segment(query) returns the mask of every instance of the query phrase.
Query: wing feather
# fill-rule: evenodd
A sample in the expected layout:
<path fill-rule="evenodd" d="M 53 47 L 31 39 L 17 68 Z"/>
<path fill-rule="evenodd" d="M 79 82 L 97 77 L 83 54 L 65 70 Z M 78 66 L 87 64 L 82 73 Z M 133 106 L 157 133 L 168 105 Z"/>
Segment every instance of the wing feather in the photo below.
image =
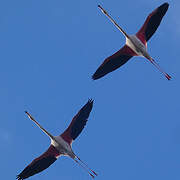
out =
<path fill-rule="evenodd" d="M 111 56 L 105 59 L 104 61 L 99 67 L 93 75 L 92 77 L 94 81 L 95 80 L 98 79 L 113 71 L 117 69 L 123 65 L 132 57 L 136 55 L 134 51 L 130 49 L 127 45 L 126 45 L 121 48 L 121 49 Z"/>
<path fill-rule="evenodd" d="M 90 99 L 80 110 L 74 117 L 71 122 L 69 126 L 61 135 L 61 136 L 64 140 L 70 144 L 72 143 L 72 141 L 76 139 L 82 131 L 83 130 L 85 126 L 91 111 L 93 106 L 93 100 Z"/>
<path fill-rule="evenodd" d="M 48 149 L 47 151 L 37 158 L 32 161 L 19 175 L 18 174 L 16 179 L 21 180 L 25 179 L 38 173 L 46 169 L 47 168 L 57 160 L 58 156 L 60 156 L 60 154 L 52 144 Z"/>
<path fill-rule="evenodd" d="M 156 31 L 160 24 L 164 15 L 165 15 L 168 9 L 169 5 L 168 3 L 165 3 L 163 4 L 157 8 L 151 13 L 148 16 L 145 22 L 138 32 L 137 32 L 136 36 L 140 38 L 142 41 L 142 36 L 144 40 L 148 41 Z"/>

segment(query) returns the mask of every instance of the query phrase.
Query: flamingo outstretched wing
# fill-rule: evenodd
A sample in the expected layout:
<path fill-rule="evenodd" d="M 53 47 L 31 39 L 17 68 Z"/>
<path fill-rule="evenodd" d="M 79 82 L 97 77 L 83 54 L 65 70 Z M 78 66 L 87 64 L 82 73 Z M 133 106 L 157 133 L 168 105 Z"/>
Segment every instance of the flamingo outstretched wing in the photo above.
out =
<path fill-rule="evenodd" d="M 44 153 L 39 157 L 33 160 L 19 175 L 18 174 L 16 179 L 21 180 L 25 179 L 38 173 L 44 170 L 49 167 L 49 166 L 55 162 L 60 155 L 60 154 L 53 145 L 50 145 L 50 146 L 46 152 Z"/>
<path fill-rule="evenodd" d="M 93 106 L 93 101 L 94 100 L 90 99 L 88 101 L 80 110 L 74 117 L 71 122 L 69 126 L 61 135 L 61 136 L 64 140 L 70 144 L 72 143 L 72 141 L 76 139 L 82 131 L 85 126 L 91 111 Z"/>
<path fill-rule="evenodd" d="M 104 61 L 96 71 L 91 78 L 95 80 L 100 78 L 111 72 L 115 70 L 124 64 L 132 57 L 136 55 L 135 52 L 126 45 L 121 48 L 121 49 L 111 56 L 105 59 Z"/>
<path fill-rule="evenodd" d="M 168 9 L 169 5 L 168 3 L 165 3 L 163 4 L 157 8 L 151 13 L 148 16 L 145 22 L 138 32 L 137 32 L 136 36 L 143 42 L 144 41 L 148 41 L 152 36 L 155 32 L 160 24 L 163 17 L 166 13 Z"/>

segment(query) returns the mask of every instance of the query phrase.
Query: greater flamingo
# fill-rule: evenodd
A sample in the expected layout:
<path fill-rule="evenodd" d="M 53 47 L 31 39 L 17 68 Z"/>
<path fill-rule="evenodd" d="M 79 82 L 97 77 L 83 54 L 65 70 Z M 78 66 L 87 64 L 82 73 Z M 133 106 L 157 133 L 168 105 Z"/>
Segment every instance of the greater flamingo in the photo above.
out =
<path fill-rule="evenodd" d="M 17 177 L 18 180 L 22 180 L 34 175 L 44 170 L 57 160 L 60 156 L 65 155 L 63 156 L 68 156 L 71 158 L 82 167 L 94 178 L 94 177 L 98 175 L 92 170 L 83 162 L 81 160 L 73 151 L 71 146 L 73 141 L 74 140 L 78 137 L 81 132 L 86 124 L 87 121 L 93 106 L 93 100 L 90 99 L 80 110 L 74 117 L 71 122 L 69 126 L 62 134 L 58 136 L 54 136 L 52 135 L 39 124 L 27 111 L 25 112 L 32 121 L 47 135 L 48 135 L 51 141 L 51 144 L 47 151 L 45 152 L 40 156 L 32 161 Z"/>
<path fill-rule="evenodd" d="M 142 56 L 149 60 L 152 64 L 162 72 L 169 81 L 172 78 L 167 73 L 163 71 L 160 67 L 155 61 L 149 54 L 147 51 L 147 42 L 152 36 L 155 32 L 160 24 L 161 21 L 166 12 L 167 12 L 169 5 L 168 3 L 164 3 L 153 11 L 154 12 L 150 13 L 145 22 L 138 32 L 134 35 L 128 35 L 112 18 L 99 4 L 98 6 L 101 10 L 112 22 L 123 34 L 126 38 L 126 44 L 121 49 L 111 56 L 105 59 L 104 61 L 96 71 L 93 75 L 92 77 L 94 80 L 98 79 L 115 70 L 127 62 L 131 57 L 136 56 Z"/>

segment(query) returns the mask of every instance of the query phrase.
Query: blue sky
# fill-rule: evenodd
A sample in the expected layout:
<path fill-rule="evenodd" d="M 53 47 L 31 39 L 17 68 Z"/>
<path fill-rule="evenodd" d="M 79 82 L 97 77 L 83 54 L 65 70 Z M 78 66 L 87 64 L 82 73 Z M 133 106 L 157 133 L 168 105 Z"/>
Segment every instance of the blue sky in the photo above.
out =
<path fill-rule="evenodd" d="M 88 1 L 79 0 L 75 1 L 21 0 L 0 1 L 0 75 L 1 79 L 0 94 L 0 114 L 1 124 L 0 128 L 1 154 L 1 179 L 14 179 L 19 172 L 36 157 L 43 153 L 48 147 L 50 142 L 47 136 L 40 131 L 26 116 L 24 111 L 28 110 L 35 118 L 41 124 L 54 135 L 58 135 L 63 132 L 79 109 L 87 102 L 88 98 L 94 98 L 94 106 L 86 127 L 82 133 L 73 144 L 74 151 L 93 169 L 97 171 L 99 175 L 96 179 L 103 180 L 115 179 L 132 180 L 150 180 L 155 179 L 172 180 L 180 180 L 180 124 L 179 113 L 180 71 L 179 50 L 180 24 L 179 20 L 180 2 L 176 0 L 168 1 L 170 5 L 169 9 L 157 31 L 148 44 L 148 50 L 150 54 L 160 65 L 167 72 L 172 76 L 172 80 L 168 81 L 144 58 L 136 57 L 116 71 L 97 81 L 92 81 L 91 76 L 104 59 L 120 49 L 125 44 L 125 38 L 100 11 L 96 6 L 100 3 L 124 29 L 130 34 L 136 33 L 149 13 L 165 1 L 159 0 L 140 0 L 136 1 L 128 0 L 122 1 L 118 0 Z M 90 179 L 91 177 L 79 167 L 69 158 L 62 157 L 50 167 L 40 174 L 34 176 L 30 179 L 36 180 L 63 179 L 63 180 Z"/>

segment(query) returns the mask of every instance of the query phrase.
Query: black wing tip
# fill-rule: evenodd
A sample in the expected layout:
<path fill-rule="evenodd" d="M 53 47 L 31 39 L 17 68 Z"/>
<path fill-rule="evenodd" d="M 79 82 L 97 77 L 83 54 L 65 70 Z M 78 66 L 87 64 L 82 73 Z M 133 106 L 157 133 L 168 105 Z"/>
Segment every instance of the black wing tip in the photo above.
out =
<path fill-rule="evenodd" d="M 99 78 L 94 74 L 92 77 L 93 80 L 97 80 Z"/>
<path fill-rule="evenodd" d="M 102 70 L 102 63 L 96 70 L 92 76 L 92 79 L 95 80 L 99 79 L 107 74 L 108 73 L 104 73 Z"/>
<path fill-rule="evenodd" d="M 166 2 L 161 5 L 163 6 L 167 6 L 168 8 L 169 4 L 170 3 Z"/>
<path fill-rule="evenodd" d="M 88 104 L 94 105 L 93 104 L 94 100 L 91 98 L 88 99 Z"/>
<path fill-rule="evenodd" d="M 92 75 L 92 79 L 95 80 L 99 79 L 108 73 L 104 74 L 98 74 L 97 71 Z"/>
<path fill-rule="evenodd" d="M 19 174 L 18 176 L 17 174 L 16 179 L 20 180 L 24 180 L 23 179 Z"/>
<path fill-rule="evenodd" d="M 159 7 L 158 9 L 163 9 L 164 11 L 168 11 L 167 10 L 169 6 L 169 3 L 166 2 L 164 3 L 160 6 Z"/>
<path fill-rule="evenodd" d="M 162 20 L 163 17 L 166 13 L 168 9 L 169 5 L 167 2 L 163 4 L 157 8 L 157 12 L 161 14 L 159 14 Z"/>
<path fill-rule="evenodd" d="M 91 111 L 93 107 L 94 100 L 91 98 L 89 98 L 87 103 L 84 105 L 82 109 L 84 109 L 84 108 Z"/>

